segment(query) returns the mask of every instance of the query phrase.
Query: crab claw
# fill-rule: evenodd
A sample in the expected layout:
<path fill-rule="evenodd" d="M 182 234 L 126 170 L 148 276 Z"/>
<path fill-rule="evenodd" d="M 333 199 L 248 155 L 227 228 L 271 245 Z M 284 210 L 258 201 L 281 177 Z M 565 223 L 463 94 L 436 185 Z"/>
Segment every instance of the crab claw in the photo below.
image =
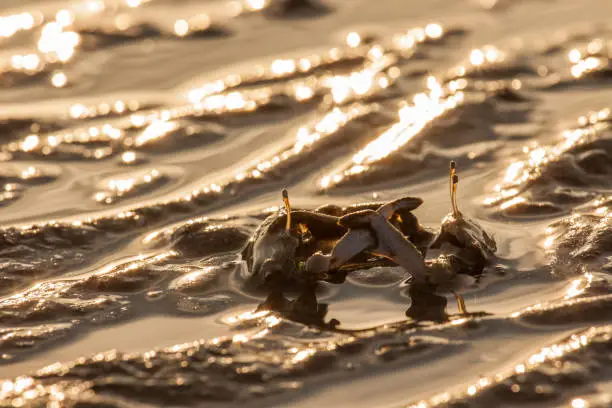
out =
<path fill-rule="evenodd" d="M 425 263 L 420 251 L 396 228 L 378 212 L 371 210 L 363 210 L 340 218 L 339 224 L 350 229 L 367 229 L 371 232 L 376 243 L 375 247 L 369 249 L 372 253 L 389 259 L 403 267 L 413 275 L 417 281 L 421 281 L 425 279 L 426 275 Z"/>
<path fill-rule="evenodd" d="M 371 220 L 375 217 L 380 217 L 380 214 L 373 210 L 363 210 L 361 211 L 353 212 L 339 218 L 338 223 L 341 226 L 348 229 L 366 228 L 370 226 Z"/>
<path fill-rule="evenodd" d="M 320 252 L 317 252 L 308 258 L 306 262 L 306 269 L 309 275 L 313 275 L 318 278 L 324 278 L 327 276 L 327 272 L 331 269 L 332 259 L 332 255 L 325 255 Z"/>
<path fill-rule="evenodd" d="M 315 253 L 307 260 L 306 267 L 309 273 L 318 274 L 325 272 L 332 271 L 340 267 L 365 250 L 376 247 L 376 241 L 371 232 L 367 229 L 362 228 L 360 229 L 351 229 L 338 240 L 332 250 L 331 254 L 325 255 L 319 252 Z"/>
<path fill-rule="evenodd" d="M 423 204 L 423 200 L 421 198 L 413 197 L 404 197 L 399 199 L 391 201 L 385 204 L 378 208 L 377 212 L 388 220 L 399 210 L 408 211 L 412 211 L 419 207 L 419 206 Z"/>

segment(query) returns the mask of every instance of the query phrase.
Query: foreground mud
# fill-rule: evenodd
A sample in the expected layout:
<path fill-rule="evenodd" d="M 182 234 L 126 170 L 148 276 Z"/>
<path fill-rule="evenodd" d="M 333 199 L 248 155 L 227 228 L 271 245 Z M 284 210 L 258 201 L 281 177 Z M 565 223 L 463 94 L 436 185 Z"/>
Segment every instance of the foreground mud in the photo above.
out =
<path fill-rule="evenodd" d="M 611 405 L 612 345 L 612 27 L 607 20 L 612 6 L 604 1 L 440 1 L 403 7 L 392 1 L 238 1 L 90 0 L 81 2 L 8 2 L 0 11 L 0 61 L 0 398 L 1 406 L 270 406 L 290 403 L 295 406 L 542 406 L 605 407 Z M 461 286 L 469 314 L 459 315 L 452 295 L 427 295 L 410 288 L 403 269 L 379 264 L 353 271 L 343 285 L 321 284 L 315 290 L 267 292 L 250 288 L 241 251 L 262 220 L 280 206 L 280 188 L 289 187 L 295 208 L 314 209 L 330 203 L 343 207 L 411 195 L 425 200 L 415 215 L 433 232 L 449 209 L 447 167 L 452 158 L 461 170 L 460 209 L 495 236 L 498 258 L 479 275 Z"/>

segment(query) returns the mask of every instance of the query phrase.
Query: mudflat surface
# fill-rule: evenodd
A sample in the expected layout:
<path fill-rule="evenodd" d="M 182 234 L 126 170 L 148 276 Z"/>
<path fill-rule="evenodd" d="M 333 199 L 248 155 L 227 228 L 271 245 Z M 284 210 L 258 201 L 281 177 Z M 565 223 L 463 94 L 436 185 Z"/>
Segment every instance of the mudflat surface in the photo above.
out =
<path fill-rule="evenodd" d="M 0 6 L 0 374 L 0 405 L 5 406 L 342 406 L 526 406 L 610 406 L 612 402 L 612 60 L 612 1 L 442 0 L 245 0 L 223 1 L 154 0 L 8 1 Z M 470 316 L 460 316 L 451 293 L 439 322 L 412 320 L 406 314 L 412 302 L 402 268 L 379 266 L 356 271 L 341 285 L 321 284 L 314 293 L 285 293 L 303 307 L 290 313 L 259 306 L 272 303 L 271 294 L 246 288 L 247 269 L 240 252 L 263 218 L 281 206 L 280 189 L 288 187 L 293 208 L 312 209 L 329 203 L 343 206 L 410 195 L 425 200 L 414 215 L 434 233 L 449 210 L 448 161 L 457 161 L 459 209 L 496 238 L 497 258 L 480 277 L 461 288 Z"/>

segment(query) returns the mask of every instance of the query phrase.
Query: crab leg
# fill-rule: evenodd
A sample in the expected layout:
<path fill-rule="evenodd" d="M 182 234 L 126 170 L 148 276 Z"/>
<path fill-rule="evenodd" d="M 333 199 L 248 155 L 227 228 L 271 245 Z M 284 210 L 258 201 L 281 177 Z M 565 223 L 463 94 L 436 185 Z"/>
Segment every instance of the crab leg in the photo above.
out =
<path fill-rule="evenodd" d="M 459 294 L 457 292 L 453 291 L 454 296 L 456 297 L 459 313 L 462 315 L 466 315 L 468 314 L 463 297 Z"/>
<path fill-rule="evenodd" d="M 332 260 L 331 267 L 334 268 L 338 268 L 363 251 L 374 246 L 376 242 L 369 230 L 361 229 L 356 230 L 349 230 L 337 243 L 334 247 L 331 253 Z"/>
<path fill-rule="evenodd" d="M 372 231 L 377 243 L 376 248 L 372 248 L 370 252 L 376 255 L 388 258 L 397 264 L 403 267 L 413 275 L 417 280 L 421 281 L 425 279 L 426 271 L 423 257 L 416 247 L 397 229 L 384 218 L 380 213 L 370 210 L 365 210 L 344 216 L 339 220 L 339 224 L 349 229 L 368 229 Z"/>

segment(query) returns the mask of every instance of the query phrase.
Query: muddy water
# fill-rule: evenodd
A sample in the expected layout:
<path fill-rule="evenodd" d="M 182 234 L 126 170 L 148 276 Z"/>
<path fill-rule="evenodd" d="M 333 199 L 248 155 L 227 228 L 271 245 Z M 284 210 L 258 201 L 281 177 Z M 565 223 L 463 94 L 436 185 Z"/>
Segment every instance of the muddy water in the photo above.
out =
<path fill-rule="evenodd" d="M 0 379 L 0 406 L 17 406 L 205 406 L 448 406 L 607 406 L 611 405 L 612 273 L 612 89 L 612 3 L 605 1 L 381 1 L 284 0 L 190 1 L 88 0 L 81 2 L 4 1 L 0 10 L 0 176 Z M 353 272 L 343 285 L 322 284 L 315 292 L 272 294 L 247 288 L 241 250 L 264 217 L 281 205 L 280 188 L 289 188 L 293 207 L 308 209 L 331 203 L 341 206 L 413 195 L 425 200 L 415 215 L 434 232 L 450 209 L 446 169 L 451 158 L 460 169 L 459 207 L 496 237 L 498 257 L 483 275 L 461 287 L 470 316 L 460 316 L 452 294 L 430 306 L 435 322 L 408 318 L 411 302 L 402 268 L 378 266 Z"/>

